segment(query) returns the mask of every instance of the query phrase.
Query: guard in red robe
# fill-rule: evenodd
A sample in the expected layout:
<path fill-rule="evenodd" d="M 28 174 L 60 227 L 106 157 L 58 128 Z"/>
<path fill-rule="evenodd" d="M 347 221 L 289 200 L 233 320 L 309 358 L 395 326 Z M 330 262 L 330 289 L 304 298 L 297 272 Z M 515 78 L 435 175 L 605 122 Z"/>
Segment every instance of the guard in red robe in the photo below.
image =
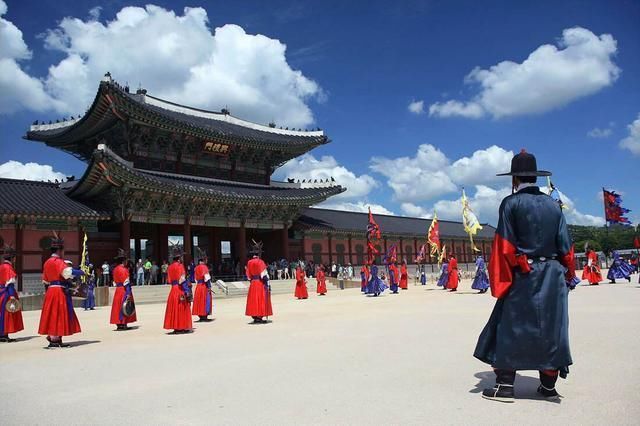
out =
<path fill-rule="evenodd" d="M 586 279 L 590 285 L 598 285 L 600 281 L 602 281 L 601 269 L 600 269 L 598 256 L 596 252 L 591 249 L 587 249 L 587 264 L 584 268 L 582 276 L 582 279 Z"/>
<path fill-rule="evenodd" d="M 403 290 L 407 290 L 408 288 L 408 274 L 406 261 L 403 260 L 400 270 L 400 280 L 399 287 Z"/>
<path fill-rule="evenodd" d="M 451 292 L 456 292 L 459 283 L 458 266 L 457 261 L 454 255 L 452 254 L 449 261 L 448 266 L 448 277 L 447 288 Z"/>
<path fill-rule="evenodd" d="M 245 315 L 253 318 L 253 324 L 268 323 L 263 317 L 273 316 L 271 300 L 271 291 L 269 283 L 269 277 L 266 263 L 260 258 L 262 251 L 262 243 L 256 243 L 254 240 L 252 251 L 253 257 L 248 262 L 246 268 L 247 279 L 251 281 L 247 296 Z"/>
<path fill-rule="evenodd" d="M 186 272 L 182 262 L 182 255 L 179 253 L 174 253 L 172 264 L 168 267 L 167 274 L 167 278 L 169 283 L 172 287 L 169 294 L 166 307 L 164 322 L 164 329 L 173 330 L 172 334 L 183 334 L 193 332 L 191 309 L 191 305 L 192 295 L 190 286 L 186 278 Z"/>
<path fill-rule="evenodd" d="M 19 299 L 18 293 L 15 289 L 16 279 L 17 275 L 13 267 L 13 263 L 15 260 L 15 251 L 10 247 L 6 246 L 3 251 L 2 258 L 2 264 L 0 264 L 0 342 L 13 342 L 14 340 L 9 337 L 9 334 L 18 332 L 24 329 L 22 314 L 21 309 L 11 313 L 6 309 L 7 305 L 11 298 Z"/>
<path fill-rule="evenodd" d="M 62 336 L 69 336 L 82 331 L 73 307 L 69 281 L 73 275 L 73 269 L 65 264 L 63 259 L 64 243 L 62 239 L 56 236 L 51 239 L 51 256 L 43 265 L 42 279 L 46 289 L 40 320 L 38 334 L 46 335 L 49 342 L 49 348 L 62 347 L 68 347 L 71 345 L 62 342 Z"/>
<path fill-rule="evenodd" d="M 110 323 L 117 325 L 117 330 L 130 330 L 128 324 L 137 321 L 137 317 L 135 311 L 129 316 L 125 315 L 123 311 L 123 303 L 129 299 L 133 300 L 132 288 L 131 287 L 129 271 L 127 267 L 128 260 L 125 251 L 119 248 L 118 254 L 115 259 L 118 264 L 114 269 L 113 274 L 113 278 L 116 288 L 113 298 L 110 320 Z"/>
<path fill-rule="evenodd" d="M 301 267 L 297 266 L 295 274 L 296 278 L 296 283 L 295 290 L 294 294 L 297 299 L 308 299 L 308 293 L 306 283 L 305 274 Z"/>
<path fill-rule="evenodd" d="M 323 264 L 322 266 L 321 264 L 316 274 L 317 287 L 317 291 L 318 295 L 322 295 L 320 296 L 326 295 L 327 291 L 326 282 L 326 278 L 324 268 Z"/>
<path fill-rule="evenodd" d="M 574 250 L 563 212 L 557 201 L 541 191 L 536 184 L 537 176 L 549 176 L 550 172 L 538 171 L 535 157 L 524 150 L 513 158 L 511 165 L 512 186 L 514 193 L 503 200 L 499 209 L 499 219 L 493 243 L 489 265 L 489 277 L 492 295 L 498 299 L 489 319 L 478 340 L 474 353 L 475 357 L 493 367 L 496 375 L 495 387 L 485 389 L 482 394 L 484 398 L 505 402 L 514 402 L 514 382 L 517 370 L 539 370 L 540 384 L 537 391 L 542 397 L 558 401 L 559 397 L 555 387 L 558 376 L 565 377 L 572 362 L 569 344 L 569 330 L 568 299 L 569 287 L 580 281 L 575 276 Z"/>
<path fill-rule="evenodd" d="M 392 294 L 398 294 L 399 282 L 399 272 L 394 258 L 388 266 L 389 274 L 389 287 Z"/>
<path fill-rule="evenodd" d="M 368 266 L 367 264 L 363 265 L 360 272 L 361 278 L 361 292 L 365 293 L 366 295 L 367 286 L 370 276 L 370 272 Z"/>
<path fill-rule="evenodd" d="M 203 257 L 198 259 L 198 265 L 195 267 L 194 276 L 197 283 L 194 298 L 192 312 L 193 315 L 197 315 L 199 318 L 198 322 L 208 322 L 213 321 L 207 317 L 212 314 L 212 300 L 211 277 L 208 266 L 206 264 L 206 258 Z"/>

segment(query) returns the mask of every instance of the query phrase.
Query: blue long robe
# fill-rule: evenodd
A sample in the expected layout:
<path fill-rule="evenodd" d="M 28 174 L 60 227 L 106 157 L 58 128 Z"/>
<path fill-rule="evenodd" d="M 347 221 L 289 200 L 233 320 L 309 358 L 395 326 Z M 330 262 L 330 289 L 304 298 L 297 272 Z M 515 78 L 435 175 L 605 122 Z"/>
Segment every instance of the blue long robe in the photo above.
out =
<path fill-rule="evenodd" d="M 612 264 L 607 274 L 607 278 L 613 281 L 616 279 L 629 279 L 631 274 L 633 273 L 633 269 L 631 265 L 630 265 L 622 259 L 620 257 L 617 251 L 614 251 L 613 254 L 614 259 Z"/>
<path fill-rule="evenodd" d="M 484 290 L 490 288 L 489 280 L 487 275 L 485 262 L 482 257 L 478 257 L 475 262 L 477 267 L 475 276 L 472 285 L 472 289 L 480 290 Z"/>
<path fill-rule="evenodd" d="M 488 322 L 479 336 L 474 356 L 496 368 L 516 370 L 559 370 L 561 376 L 565 378 L 572 361 L 570 351 L 568 331 L 568 285 L 575 282 L 573 248 L 564 216 L 558 203 L 535 187 L 528 187 L 503 199 L 499 212 L 499 220 L 493 244 L 489 272 L 492 294 L 498 298 Z"/>
<path fill-rule="evenodd" d="M 367 289 L 366 294 L 379 294 L 383 292 L 387 288 L 388 288 L 386 284 L 378 277 L 378 269 L 376 265 L 371 266 L 369 283 L 368 281 L 367 285 Z"/>
<path fill-rule="evenodd" d="M 441 274 L 436 285 L 442 287 L 446 287 L 446 286 L 448 282 L 448 263 L 443 263 L 441 267 Z"/>

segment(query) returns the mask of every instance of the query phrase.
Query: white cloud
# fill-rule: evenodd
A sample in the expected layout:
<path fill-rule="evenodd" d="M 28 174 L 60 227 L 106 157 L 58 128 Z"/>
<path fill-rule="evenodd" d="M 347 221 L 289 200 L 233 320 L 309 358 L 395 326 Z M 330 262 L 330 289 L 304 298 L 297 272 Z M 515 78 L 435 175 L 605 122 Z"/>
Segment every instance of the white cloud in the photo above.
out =
<path fill-rule="evenodd" d="M 592 129 L 587 133 L 588 138 L 589 137 L 594 138 L 608 138 L 612 133 L 612 129 L 610 128 L 606 128 L 602 129 L 597 127 Z"/>
<path fill-rule="evenodd" d="M 62 173 L 54 171 L 51 165 L 43 165 L 33 162 L 24 164 L 17 161 L 11 160 L 0 165 L 0 178 L 10 178 L 14 179 L 39 181 L 56 180 L 63 181 L 66 179 L 66 175 Z"/>
<path fill-rule="evenodd" d="M 142 7 L 123 7 L 113 21 L 100 22 L 100 10 L 91 8 L 87 20 L 68 17 L 63 19 L 55 29 L 48 30 L 44 36 L 46 49 L 64 53 L 64 59 L 51 66 L 43 82 L 28 76 L 49 101 L 39 108 L 27 105 L 21 107 L 39 110 L 51 109 L 64 114 L 76 114 L 90 105 L 102 75 L 108 70 L 121 83 L 128 82 L 135 89 L 140 82 L 151 94 L 173 101 L 202 108 L 218 110 L 227 106 L 235 116 L 262 123 L 274 121 L 279 125 L 290 127 L 305 127 L 315 122 L 307 102 L 312 99 L 320 100 L 326 97 L 317 83 L 290 67 L 286 57 L 286 44 L 262 35 L 249 35 L 239 26 L 230 24 L 211 30 L 207 13 L 203 8 L 184 8 L 182 15 L 152 4 Z"/>
<path fill-rule="evenodd" d="M 430 218 L 433 216 L 431 212 L 424 208 L 420 206 L 407 202 L 403 202 L 405 203 L 401 203 L 401 210 L 406 216 L 424 218 Z"/>
<path fill-rule="evenodd" d="M 640 155 L 640 112 L 637 119 L 627 126 L 630 135 L 620 141 L 619 146 L 624 149 L 628 149 L 632 153 L 635 155 Z"/>
<path fill-rule="evenodd" d="M 372 189 L 379 187 L 379 183 L 372 177 L 366 174 L 357 176 L 356 174 L 339 164 L 337 160 L 332 156 L 322 156 L 319 160 L 311 154 L 305 154 L 289 161 L 275 172 L 274 177 L 279 179 L 292 178 L 298 180 L 306 180 L 313 179 L 324 180 L 333 177 L 337 183 L 347 188 L 346 191 L 332 198 L 332 199 L 359 198 L 363 197 L 370 193 Z"/>
<path fill-rule="evenodd" d="M 617 50 L 616 41 L 610 34 L 596 35 L 587 29 L 579 27 L 564 30 L 557 46 L 546 44 L 537 48 L 522 63 L 503 61 L 487 69 L 475 68 L 465 78 L 465 84 L 479 85 L 479 93 L 469 101 L 459 101 L 453 100 L 443 103 L 438 102 L 431 105 L 429 109 L 430 116 L 444 117 L 459 116 L 470 118 L 478 118 L 487 114 L 497 118 L 508 116 L 542 113 L 565 105 L 575 100 L 595 93 L 612 84 L 619 76 L 620 70 L 612 60 Z"/>
<path fill-rule="evenodd" d="M 420 115 L 424 113 L 424 101 L 420 100 L 421 101 L 412 101 L 408 106 L 408 108 L 409 112 L 414 113 L 412 114 Z"/>
<path fill-rule="evenodd" d="M 359 212 L 364 213 L 368 212 L 368 209 L 371 208 L 371 212 L 375 214 L 395 215 L 395 213 L 389 210 L 383 206 L 378 204 L 371 204 L 359 201 L 357 202 L 337 202 L 327 201 L 312 207 L 337 210 L 344 211 Z"/>
<path fill-rule="evenodd" d="M 469 157 L 463 157 L 451 163 L 444 153 L 432 145 L 424 144 L 419 146 L 415 157 L 402 157 L 391 159 L 383 157 L 372 157 L 370 169 L 387 177 L 387 183 L 394 192 L 394 198 L 400 202 L 411 203 L 429 200 L 448 193 L 454 192 L 459 189 L 458 185 L 491 183 L 497 180 L 496 173 L 509 169 L 513 153 L 495 145 L 483 150 L 476 151 Z"/>
<path fill-rule="evenodd" d="M 559 190 L 561 200 L 567 209 L 563 209 L 567 223 L 576 225 L 595 226 L 603 226 L 605 222 L 603 217 L 585 214 L 576 209 L 575 203 L 568 195 Z M 549 189 L 545 186 L 541 186 L 541 190 L 546 193 Z"/>

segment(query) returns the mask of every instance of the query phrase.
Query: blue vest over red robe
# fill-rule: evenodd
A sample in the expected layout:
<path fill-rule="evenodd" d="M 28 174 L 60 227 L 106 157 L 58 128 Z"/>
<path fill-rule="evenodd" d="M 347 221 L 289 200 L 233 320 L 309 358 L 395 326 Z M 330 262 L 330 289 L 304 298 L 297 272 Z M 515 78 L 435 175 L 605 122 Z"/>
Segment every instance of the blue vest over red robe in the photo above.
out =
<path fill-rule="evenodd" d="M 564 216 L 558 203 L 535 187 L 528 187 L 504 199 L 499 209 L 499 220 L 493 244 L 489 268 L 489 275 L 492 294 L 498 299 L 487 324 L 480 335 L 474 354 L 480 360 L 500 369 L 527 370 L 559 370 L 563 378 L 568 372 L 568 366 L 572 364 L 569 345 L 568 328 L 568 283 L 575 283 L 575 268 L 573 256 L 573 249 Z"/>

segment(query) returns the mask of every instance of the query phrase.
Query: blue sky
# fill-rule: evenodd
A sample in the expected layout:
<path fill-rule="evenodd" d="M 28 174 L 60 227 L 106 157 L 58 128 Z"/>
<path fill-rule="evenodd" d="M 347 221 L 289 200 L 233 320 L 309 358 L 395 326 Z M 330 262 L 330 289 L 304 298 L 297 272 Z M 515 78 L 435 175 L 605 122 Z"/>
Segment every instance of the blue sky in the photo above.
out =
<path fill-rule="evenodd" d="M 327 203 L 329 207 L 360 210 L 371 204 L 380 212 L 424 216 L 437 209 L 439 217 L 459 219 L 459 197 L 463 185 L 481 222 L 495 223 L 497 204 L 510 191 L 508 178 L 496 179 L 492 175 L 505 169 L 512 154 L 524 148 L 536 154 L 540 167 L 554 172 L 553 182 L 570 200 L 569 222 L 591 224 L 601 221 L 603 207 L 598 195 L 602 185 L 621 192 L 635 224 L 640 218 L 638 161 L 640 157 L 640 3 L 631 1 L 467 2 L 460 1 L 354 2 L 324 1 L 152 2 L 158 8 L 144 9 L 145 2 L 7 1 L 1 24 L 12 43 L 0 57 L 0 88 L 4 101 L 0 101 L 0 164 L 10 161 L 50 165 L 55 172 L 81 175 L 86 165 L 65 154 L 21 138 L 32 121 L 76 115 L 87 107 L 98 85 L 97 77 L 109 69 L 117 81 L 141 84 L 153 94 L 195 106 L 216 109 L 226 105 L 237 116 L 259 122 L 275 119 L 278 124 L 325 129 L 333 142 L 282 168 L 275 177 L 335 177 L 350 190 Z M 0 166 L 0 176 L 40 177 L 43 170 L 11 165 Z"/>

